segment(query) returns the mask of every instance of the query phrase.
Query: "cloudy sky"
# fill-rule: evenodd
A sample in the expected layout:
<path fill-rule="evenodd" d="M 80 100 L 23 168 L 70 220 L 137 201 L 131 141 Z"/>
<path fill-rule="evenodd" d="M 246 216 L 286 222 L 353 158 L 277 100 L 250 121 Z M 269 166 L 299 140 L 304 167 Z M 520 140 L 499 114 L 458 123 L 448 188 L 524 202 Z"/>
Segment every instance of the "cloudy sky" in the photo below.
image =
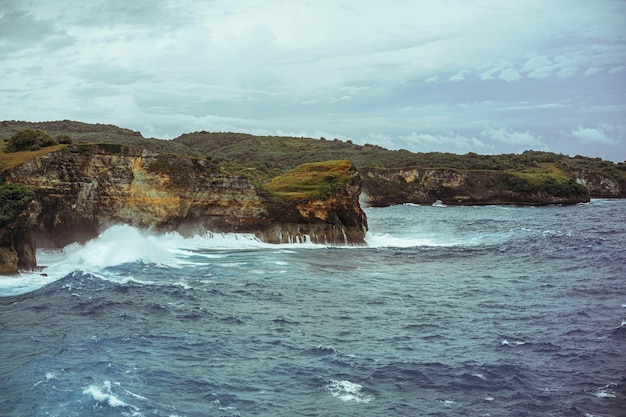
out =
<path fill-rule="evenodd" d="M 626 0 L 394 0 L 390 1 L 292 0 L 89 0 L 0 0 L 0 120 L 42 121 L 67 119 L 96 123 L 107 123 L 138 130 L 146 137 L 173 138 L 182 133 L 200 130 L 334 138 L 416 151 L 496 153 L 520 152 L 530 149 L 624 161 L 626 153 Z"/>

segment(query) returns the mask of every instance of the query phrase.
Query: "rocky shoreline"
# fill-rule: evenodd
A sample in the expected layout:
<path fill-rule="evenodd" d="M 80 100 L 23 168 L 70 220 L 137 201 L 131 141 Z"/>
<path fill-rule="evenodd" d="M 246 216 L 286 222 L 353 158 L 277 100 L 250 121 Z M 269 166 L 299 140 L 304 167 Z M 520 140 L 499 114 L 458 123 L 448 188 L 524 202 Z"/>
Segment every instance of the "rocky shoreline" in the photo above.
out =
<path fill-rule="evenodd" d="M 88 144 L 69 146 L 24 162 L 6 173 L 7 183 L 22 183 L 34 191 L 34 197 L 24 212 L 14 221 L 0 229 L 0 273 L 16 273 L 20 268 L 28 269 L 37 267 L 35 252 L 37 247 L 60 248 L 72 242 L 83 242 L 97 236 L 104 227 L 121 223 L 162 232 L 176 231 L 184 235 L 206 232 L 234 232 L 255 234 L 259 239 L 271 243 L 309 242 L 336 245 L 363 245 L 367 226 L 367 218 L 359 203 L 362 182 L 352 165 L 346 175 L 350 179 L 323 199 L 301 200 L 287 200 L 272 195 L 257 187 L 247 177 L 212 172 L 206 161 L 151 152 L 131 147 Z"/>

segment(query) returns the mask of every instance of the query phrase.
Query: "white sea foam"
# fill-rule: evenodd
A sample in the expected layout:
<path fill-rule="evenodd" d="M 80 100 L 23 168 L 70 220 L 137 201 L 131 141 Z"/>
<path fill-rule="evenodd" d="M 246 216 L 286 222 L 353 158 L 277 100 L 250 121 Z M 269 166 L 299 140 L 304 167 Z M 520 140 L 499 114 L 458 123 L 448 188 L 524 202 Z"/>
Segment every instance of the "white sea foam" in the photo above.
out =
<path fill-rule="evenodd" d="M 83 394 L 91 396 L 96 402 L 109 405 L 111 407 L 127 407 L 128 405 L 113 394 L 111 388 L 111 381 L 104 381 L 102 387 L 91 385 L 83 391 Z"/>
<path fill-rule="evenodd" d="M 458 246 L 463 244 L 463 242 L 455 238 L 447 239 L 444 237 L 427 237 L 423 236 L 419 237 L 409 236 L 396 236 L 385 233 L 376 233 L 368 232 L 366 235 L 365 240 L 368 246 L 374 248 L 390 248 L 428 247 L 453 246 Z"/>
<path fill-rule="evenodd" d="M 105 269 L 127 263 L 140 262 L 156 265 L 163 268 L 180 268 L 186 265 L 198 264 L 198 258 L 207 260 L 202 262 L 206 263 L 225 256 L 215 252 L 225 250 L 250 250 L 270 248 L 318 248 L 326 246 L 308 243 L 276 245 L 263 242 L 251 234 L 221 233 L 209 233 L 187 237 L 174 232 L 164 234 L 140 229 L 127 225 L 115 225 L 104 231 L 97 237 L 83 244 L 73 243 L 60 250 L 37 250 L 38 264 L 44 266 L 43 271 L 23 272 L 18 275 L 0 278 L 0 296 L 15 295 L 33 291 L 76 271 L 80 271 L 118 282 L 136 281 L 133 277 L 117 275 Z M 151 282 L 141 282 L 147 284 Z"/>
<path fill-rule="evenodd" d="M 186 237 L 174 232 L 164 234 L 140 229 L 127 225 L 115 225 L 104 231 L 97 237 L 83 244 L 73 243 L 61 250 L 37 250 L 38 265 L 45 266 L 44 271 L 24 272 L 19 275 L 0 278 L 0 295 L 17 295 L 35 290 L 76 271 L 80 271 L 118 282 L 138 281 L 133 276 L 121 276 L 107 269 L 121 264 L 139 262 L 156 265 L 163 268 L 179 268 L 192 265 L 205 265 L 226 256 L 220 251 L 239 250 L 274 250 L 285 251 L 327 248 L 327 245 L 307 243 L 271 244 L 261 241 L 252 234 L 222 233 L 208 233 Z M 415 237 L 415 234 L 407 236 L 396 236 L 384 233 L 370 233 L 365 236 L 367 245 L 374 248 L 395 247 L 448 246 L 467 244 L 456 237 L 430 235 Z M 146 284 L 153 284 L 149 282 L 140 282 Z"/>
<path fill-rule="evenodd" d="M 56 376 L 54 372 L 47 372 L 45 375 L 45 379 L 37 382 L 33 385 L 35 387 L 43 383 L 46 383 L 50 381 L 51 380 L 56 379 Z"/>
<path fill-rule="evenodd" d="M 508 341 L 507 339 L 503 339 L 501 343 L 502 346 L 518 346 L 526 344 L 526 342 L 522 341 Z"/>
<path fill-rule="evenodd" d="M 154 235 L 148 234 L 127 225 L 117 225 L 106 230 L 96 238 L 83 245 L 73 244 L 63 249 L 68 257 L 68 262 L 97 269 L 140 260 L 149 263 L 160 263 L 171 266 L 173 262 L 173 256 L 163 242 Z"/>
<path fill-rule="evenodd" d="M 62 277 L 63 276 L 57 276 L 43 275 L 37 271 L 33 273 L 25 273 L 13 276 L 0 276 L 0 296 L 8 296 L 21 294 L 29 292 L 42 287 Z"/>
<path fill-rule="evenodd" d="M 373 400 L 373 397 L 362 393 L 362 386 L 359 384 L 351 382 L 347 380 L 331 380 L 329 384 L 326 387 L 331 393 L 335 397 L 345 402 L 352 401 L 359 403 L 367 403 Z"/>
<path fill-rule="evenodd" d="M 599 388 L 594 392 L 594 395 L 599 398 L 616 398 L 616 393 L 615 395 L 614 389 L 617 385 L 612 383 Z"/>
<path fill-rule="evenodd" d="M 520 237 L 520 234 L 527 234 L 528 231 L 521 229 L 512 229 L 507 231 L 460 235 L 457 233 L 451 233 L 414 230 L 409 230 L 399 234 L 379 233 L 371 231 L 366 234 L 365 239 L 368 246 L 374 248 L 378 248 L 395 247 L 399 248 L 420 247 L 475 247 L 487 245 L 500 245 Z"/>
<path fill-rule="evenodd" d="M 617 396 L 613 393 L 608 391 L 604 391 L 600 390 L 601 391 L 597 391 L 595 395 L 599 398 L 614 398 Z"/>

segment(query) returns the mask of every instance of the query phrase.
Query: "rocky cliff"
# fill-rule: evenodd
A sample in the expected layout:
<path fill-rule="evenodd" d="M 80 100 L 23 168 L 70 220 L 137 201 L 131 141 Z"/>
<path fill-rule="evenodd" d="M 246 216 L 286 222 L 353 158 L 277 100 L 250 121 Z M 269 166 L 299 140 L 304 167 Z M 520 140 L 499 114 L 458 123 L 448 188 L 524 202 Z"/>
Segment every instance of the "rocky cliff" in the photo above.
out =
<path fill-rule="evenodd" d="M 218 173 L 208 161 L 160 154 L 126 146 L 89 144 L 91 145 L 72 145 L 30 160 L 7 172 L 7 182 L 24 184 L 35 192 L 35 197 L 19 220 L 10 226 L 12 232 L 0 244 L 6 246 L 10 239 L 21 267 L 34 267 L 35 244 L 41 247 L 61 247 L 75 241 L 84 241 L 94 237 L 104 228 L 112 224 L 121 223 L 163 231 L 177 231 L 183 234 L 203 233 L 207 231 L 253 233 L 260 239 L 272 243 L 305 242 L 336 244 L 363 244 L 367 225 L 366 217 L 359 204 L 361 185 L 360 176 L 352 169 L 349 173 L 349 180 L 323 200 L 291 200 L 279 198 L 254 185 L 250 179 L 240 175 Z"/>
<path fill-rule="evenodd" d="M 571 204 L 590 201 L 589 191 L 583 184 L 583 180 L 545 174 L 530 174 L 483 170 L 479 171 L 425 168 L 404 168 L 402 169 L 362 169 L 361 173 L 364 177 L 364 187 L 367 203 L 373 206 L 385 206 L 404 203 L 429 204 L 439 201 L 451 205 L 518 204 L 538 205 L 555 204 Z"/>
<path fill-rule="evenodd" d="M 611 178 L 601 173 L 589 170 L 579 169 L 571 171 L 576 182 L 586 187 L 589 191 L 590 196 L 593 198 L 626 198 L 626 183 Z"/>

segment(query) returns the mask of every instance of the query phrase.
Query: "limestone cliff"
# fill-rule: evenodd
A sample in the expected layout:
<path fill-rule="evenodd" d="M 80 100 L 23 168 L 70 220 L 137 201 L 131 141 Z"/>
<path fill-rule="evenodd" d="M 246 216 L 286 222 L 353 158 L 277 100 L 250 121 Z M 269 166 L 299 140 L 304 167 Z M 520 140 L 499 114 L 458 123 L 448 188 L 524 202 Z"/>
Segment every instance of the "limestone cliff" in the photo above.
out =
<path fill-rule="evenodd" d="M 564 178 L 545 175 L 514 173 L 499 171 L 478 171 L 426 168 L 404 168 L 402 169 L 362 169 L 367 203 L 373 206 L 385 206 L 404 203 L 431 204 L 439 200 L 446 204 L 453 205 L 516 204 L 540 205 L 553 204 L 570 204 L 589 201 L 589 190 L 572 178 Z"/>
<path fill-rule="evenodd" d="M 253 233 L 262 240 L 274 243 L 306 241 L 334 244 L 363 244 L 367 227 L 366 218 L 359 204 L 361 181 L 356 172 L 349 172 L 350 180 L 325 199 L 290 201 L 279 198 L 255 186 L 250 179 L 242 176 L 219 173 L 205 160 L 176 157 L 118 145 L 73 145 L 28 161 L 7 172 L 7 182 L 23 183 L 34 191 L 35 197 L 21 219 L 14 236 L 22 237 L 15 245 L 18 257 L 34 251 L 35 242 L 42 247 L 61 247 L 75 241 L 83 241 L 95 237 L 102 228 L 112 224 L 121 223 L 163 231 L 175 230 L 184 234 L 208 231 Z"/>
<path fill-rule="evenodd" d="M 579 169 L 572 172 L 576 180 L 576 182 L 586 187 L 589 191 L 591 198 L 626 198 L 626 184 L 624 181 L 620 182 L 601 173 L 589 170 Z"/>

